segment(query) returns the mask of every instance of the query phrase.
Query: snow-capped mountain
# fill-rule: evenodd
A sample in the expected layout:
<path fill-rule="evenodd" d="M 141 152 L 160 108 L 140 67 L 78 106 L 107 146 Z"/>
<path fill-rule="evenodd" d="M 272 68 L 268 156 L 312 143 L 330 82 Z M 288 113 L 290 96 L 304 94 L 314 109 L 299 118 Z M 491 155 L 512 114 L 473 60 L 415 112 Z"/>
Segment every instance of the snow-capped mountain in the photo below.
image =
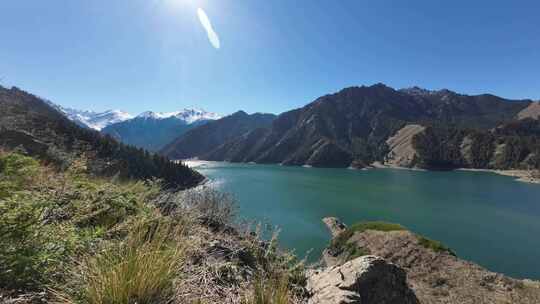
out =
<path fill-rule="evenodd" d="M 200 109 L 183 109 L 183 110 L 172 112 L 160 112 L 146 111 L 133 118 L 118 123 L 112 124 L 102 129 L 102 133 L 110 135 L 122 142 L 138 147 L 144 148 L 151 151 L 158 151 L 160 148 L 169 143 L 187 131 L 193 128 L 222 117 L 220 115 Z"/>
<path fill-rule="evenodd" d="M 175 118 L 185 122 L 187 124 L 191 124 L 198 121 L 205 120 L 213 120 L 220 119 L 222 116 L 218 114 L 200 109 L 187 108 L 179 111 L 169 112 L 159 112 L 147 111 L 142 113 L 137 116 L 137 118 L 152 119 L 161 120 L 159 119 Z"/>
<path fill-rule="evenodd" d="M 75 109 L 61 106 L 49 101 L 44 100 L 51 106 L 63 114 L 69 119 L 81 126 L 97 130 L 114 137 L 118 140 L 127 144 L 146 149 L 152 151 L 156 151 L 163 146 L 167 144 L 188 130 L 201 125 L 209 121 L 220 119 L 222 116 L 218 114 L 200 109 L 188 108 L 179 111 L 169 112 L 159 112 L 147 111 L 135 116 L 123 111 L 117 110 L 110 110 L 102 112 Z"/>
<path fill-rule="evenodd" d="M 125 121 L 134 117 L 130 114 L 119 110 L 110 110 L 102 112 L 86 111 L 81 111 L 68 108 L 63 110 L 67 117 L 73 121 L 80 123 L 90 128 L 97 130 L 101 130 L 109 125 Z"/>
<path fill-rule="evenodd" d="M 98 112 L 86 110 L 79 110 L 71 108 L 61 106 L 53 103 L 49 101 L 45 101 L 50 105 L 57 110 L 62 113 L 69 119 L 78 124 L 82 126 L 97 130 L 99 131 L 108 126 L 112 124 L 118 123 L 127 120 L 134 118 L 132 115 L 126 112 L 118 110 L 109 110 L 102 112 Z"/>

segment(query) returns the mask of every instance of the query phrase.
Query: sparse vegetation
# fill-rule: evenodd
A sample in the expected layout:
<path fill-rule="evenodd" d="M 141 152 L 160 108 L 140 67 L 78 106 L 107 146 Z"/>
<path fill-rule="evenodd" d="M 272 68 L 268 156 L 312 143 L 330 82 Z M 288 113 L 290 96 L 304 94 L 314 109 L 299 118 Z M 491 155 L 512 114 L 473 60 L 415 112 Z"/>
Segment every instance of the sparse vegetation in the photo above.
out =
<path fill-rule="evenodd" d="M 111 304 L 122 303 L 168 303 L 215 302 L 215 298 L 208 299 L 209 295 L 252 303 L 294 303 L 305 283 L 302 264 L 294 256 L 279 250 L 275 238 L 264 242 L 259 231 L 242 230 L 234 226 L 235 207 L 233 197 L 207 187 L 181 192 L 166 192 L 159 181 L 140 182 L 91 177 L 84 159 L 75 160 L 66 171 L 43 165 L 31 157 L 11 152 L 0 152 L 0 292 L 13 295 L 38 293 L 48 301 L 63 303 Z M 25 296 L 25 303 L 31 303 L 31 296 Z M 197 293 L 205 289 L 215 293 Z"/>
<path fill-rule="evenodd" d="M 382 231 L 386 232 L 393 231 L 403 231 L 408 229 L 398 224 L 376 221 L 374 222 L 361 222 L 352 225 L 332 240 L 328 248 L 333 255 L 345 255 L 345 260 L 350 260 L 357 257 L 369 254 L 367 250 L 359 247 L 355 244 L 349 242 L 350 238 L 356 233 L 360 233 L 369 230 Z M 446 252 L 452 255 L 456 255 L 452 250 L 440 242 L 425 237 L 420 235 L 416 235 L 420 245 L 436 252 Z"/>
<path fill-rule="evenodd" d="M 355 256 L 355 257 L 359 256 L 364 255 L 364 252 L 354 246 L 347 245 L 348 241 L 354 234 L 358 232 L 362 232 L 367 230 L 386 231 L 393 231 L 406 230 L 406 228 L 398 224 L 376 221 L 371 222 L 362 222 L 354 224 L 350 226 L 336 237 L 332 240 L 328 248 L 330 252 L 336 254 L 340 254 L 346 251 L 349 257 Z"/>
<path fill-rule="evenodd" d="M 449 248 L 439 241 L 434 240 L 418 235 L 417 237 L 420 244 L 421 245 L 426 248 L 430 249 L 436 252 L 446 252 L 454 256 L 456 256 L 456 254 Z"/>
<path fill-rule="evenodd" d="M 421 167 L 432 169 L 479 168 L 508 170 L 506 169 L 538 170 L 540 166 L 540 137 L 538 136 L 540 128 L 540 120 L 526 119 L 518 121 L 506 123 L 492 130 L 476 130 L 459 128 L 455 126 L 439 125 L 429 126 L 422 132 L 414 136 L 413 144 L 417 153 L 416 164 Z"/>
<path fill-rule="evenodd" d="M 77 278 L 73 281 L 81 283 L 77 291 L 70 296 L 60 296 L 64 303 L 87 303 L 91 304 L 124 303 L 139 303 L 143 304 L 158 303 L 165 303 L 173 297 L 173 281 L 180 276 L 179 270 L 185 259 L 187 241 L 184 237 L 184 232 L 186 228 L 176 222 L 168 221 L 161 218 L 137 222 L 122 242 L 113 244 L 96 255 L 86 255 L 77 270 Z"/>
<path fill-rule="evenodd" d="M 253 284 L 253 289 L 252 293 L 245 302 L 245 304 L 286 304 L 291 303 L 291 297 L 290 292 L 288 286 L 289 282 L 286 274 L 276 274 L 278 275 L 269 278 L 265 278 L 262 276 L 257 276 Z"/>

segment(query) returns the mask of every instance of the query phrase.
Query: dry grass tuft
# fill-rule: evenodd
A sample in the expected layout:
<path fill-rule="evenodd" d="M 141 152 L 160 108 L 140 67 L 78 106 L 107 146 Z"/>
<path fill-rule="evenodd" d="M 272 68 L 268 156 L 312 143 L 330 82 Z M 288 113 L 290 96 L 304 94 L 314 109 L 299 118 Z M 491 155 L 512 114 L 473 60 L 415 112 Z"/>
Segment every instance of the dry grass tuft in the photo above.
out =
<path fill-rule="evenodd" d="M 125 241 L 118 245 L 110 247 L 95 256 L 88 256 L 80 266 L 78 270 L 82 285 L 78 295 L 60 296 L 60 303 L 73 303 L 106 304 L 129 303 L 147 304 L 154 303 L 167 303 L 173 295 L 173 283 L 179 274 L 179 269 L 185 259 L 186 243 L 178 239 L 184 235 L 185 227 L 179 226 L 175 223 L 161 219 L 160 220 L 139 222 L 134 228 Z"/>
<path fill-rule="evenodd" d="M 245 304 L 287 304 L 294 303 L 293 298 L 289 290 L 289 279 L 287 273 L 280 273 L 274 275 L 269 278 L 259 275 L 255 278 L 252 290 L 252 294 L 248 296 L 244 303 Z"/>

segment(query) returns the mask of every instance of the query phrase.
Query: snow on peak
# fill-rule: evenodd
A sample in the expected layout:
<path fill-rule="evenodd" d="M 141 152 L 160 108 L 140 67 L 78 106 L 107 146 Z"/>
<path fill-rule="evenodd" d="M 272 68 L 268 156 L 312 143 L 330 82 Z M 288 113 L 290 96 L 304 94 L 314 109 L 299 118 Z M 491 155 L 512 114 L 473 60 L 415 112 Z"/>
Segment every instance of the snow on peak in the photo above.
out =
<path fill-rule="evenodd" d="M 202 120 L 215 120 L 221 118 L 221 116 L 215 113 L 210 112 L 200 109 L 187 108 L 179 111 L 169 112 L 159 112 L 147 111 L 142 113 L 137 116 L 138 118 L 149 119 L 155 119 L 157 120 L 171 118 L 173 117 L 181 120 L 189 124 Z"/>
<path fill-rule="evenodd" d="M 88 110 L 80 110 L 67 107 L 63 107 L 46 100 L 47 103 L 57 110 L 63 114 L 69 119 L 80 125 L 82 125 L 99 131 L 109 125 L 127 120 L 133 118 L 132 114 L 119 110 L 110 110 L 99 112 Z"/>
<path fill-rule="evenodd" d="M 76 122 L 82 123 L 84 125 L 88 127 L 99 131 L 100 130 L 112 124 L 117 123 L 133 118 L 133 116 L 126 112 L 118 110 L 109 110 L 102 112 L 88 111 L 84 111 L 67 108 L 63 110 L 68 118 Z"/>

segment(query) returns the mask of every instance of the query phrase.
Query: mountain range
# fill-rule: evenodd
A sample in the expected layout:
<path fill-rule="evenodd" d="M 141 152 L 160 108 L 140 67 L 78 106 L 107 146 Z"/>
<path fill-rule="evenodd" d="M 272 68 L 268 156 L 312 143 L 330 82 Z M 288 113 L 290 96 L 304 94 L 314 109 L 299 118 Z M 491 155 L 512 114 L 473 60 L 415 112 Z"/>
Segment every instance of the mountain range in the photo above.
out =
<path fill-rule="evenodd" d="M 536 155 L 540 155 L 540 147 L 535 143 L 539 135 L 529 119 L 537 119 L 540 114 L 538 103 L 530 100 L 509 100 L 489 94 L 471 96 L 447 90 L 430 91 L 416 87 L 407 89 L 396 90 L 383 84 L 377 84 L 372 86 L 352 87 L 319 98 L 303 107 L 280 114 L 267 126 L 254 126 L 251 130 L 236 136 L 228 136 L 224 139 L 223 130 L 229 129 L 231 118 L 218 120 L 209 125 L 192 129 L 164 148 L 161 153 L 172 158 L 197 157 L 208 160 L 241 162 L 276 163 L 287 165 L 303 165 L 321 167 L 364 167 L 376 162 L 389 163 L 396 159 L 409 159 L 403 166 L 445 167 L 474 166 L 475 162 L 464 162 L 471 147 L 475 147 L 473 151 L 484 153 L 482 163 L 484 167 L 522 167 Z M 502 135 L 492 130 L 515 121 L 526 130 L 523 134 Z M 489 158 L 516 154 L 510 150 L 509 138 L 512 142 L 521 141 L 528 149 L 523 149 L 512 159 L 494 160 Z M 436 148 L 442 149 L 449 144 L 446 137 L 454 132 L 453 155 L 446 155 L 446 151 L 431 151 Z M 490 144 L 485 150 L 477 151 L 481 143 L 474 140 L 488 136 Z M 220 138 L 225 140 L 206 141 L 208 138 Z M 450 161 L 437 161 L 436 158 L 446 158 Z M 391 142 L 406 141 L 399 145 Z"/>
<path fill-rule="evenodd" d="M 61 113 L 70 120 L 82 127 L 93 129 L 109 135 L 117 140 L 130 145 L 150 151 L 156 151 L 163 147 L 188 130 L 201 125 L 209 121 L 221 118 L 218 114 L 199 109 L 187 108 L 179 111 L 171 112 L 159 112 L 147 111 L 135 116 L 120 110 L 108 110 L 103 112 L 99 112 L 88 110 L 80 110 L 61 106 L 50 101 L 46 100 L 46 103 Z"/>
<path fill-rule="evenodd" d="M 123 144 L 90 128 L 84 127 L 66 117 L 66 113 L 59 110 L 48 102 L 36 96 L 14 87 L 10 89 L 0 86 L 0 149 L 11 150 L 15 149 L 41 159 L 47 163 L 63 169 L 79 161 L 84 161 L 87 171 L 97 176 L 117 176 L 118 178 L 146 180 L 151 179 L 160 179 L 166 187 L 181 189 L 192 187 L 203 181 L 204 177 L 180 163 L 171 162 L 167 158 Z"/>
<path fill-rule="evenodd" d="M 449 169 L 462 167 L 508 169 L 512 168 L 539 167 L 540 149 L 537 120 L 540 116 L 540 103 L 529 100 L 509 100 L 491 94 L 471 95 L 462 94 L 445 89 L 439 90 L 428 90 L 417 87 L 396 90 L 381 83 L 370 86 L 352 87 L 320 97 L 303 107 L 285 112 L 279 115 L 256 113 L 250 115 L 242 111 L 223 117 L 203 110 L 185 109 L 181 111 L 166 113 L 147 111 L 135 117 L 121 111 L 108 111 L 100 113 L 55 107 L 64 115 L 80 125 L 96 129 L 124 143 L 158 153 L 173 159 L 197 158 L 208 160 L 240 162 L 273 163 L 320 167 L 352 167 L 361 168 L 379 163 L 386 165 L 406 167 L 421 167 L 431 169 Z"/>
<path fill-rule="evenodd" d="M 134 118 L 132 115 L 126 112 L 119 110 L 109 110 L 101 112 L 97 112 L 89 110 L 80 110 L 61 106 L 54 103 L 50 101 L 46 101 L 46 103 L 65 115 L 67 118 L 76 123 L 80 126 L 85 127 L 99 131 L 108 126 L 112 124 L 118 123 L 127 120 Z"/>
<path fill-rule="evenodd" d="M 167 113 L 147 111 L 131 119 L 109 125 L 102 129 L 102 133 L 111 135 L 114 138 L 124 143 L 152 151 L 157 151 L 170 142 L 190 129 L 200 126 L 210 121 L 222 118 L 218 114 L 209 112 L 199 109 L 183 109 L 185 110 Z"/>
<path fill-rule="evenodd" d="M 160 151 L 161 154 L 167 155 L 171 158 L 176 159 L 182 159 L 196 157 L 205 158 L 205 155 L 217 147 L 222 145 L 243 135 L 248 132 L 261 128 L 268 128 L 276 116 L 272 114 L 255 113 L 250 115 L 243 111 L 238 111 L 230 115 L 220 119 L 192 129 L 179 136 Z"/>

